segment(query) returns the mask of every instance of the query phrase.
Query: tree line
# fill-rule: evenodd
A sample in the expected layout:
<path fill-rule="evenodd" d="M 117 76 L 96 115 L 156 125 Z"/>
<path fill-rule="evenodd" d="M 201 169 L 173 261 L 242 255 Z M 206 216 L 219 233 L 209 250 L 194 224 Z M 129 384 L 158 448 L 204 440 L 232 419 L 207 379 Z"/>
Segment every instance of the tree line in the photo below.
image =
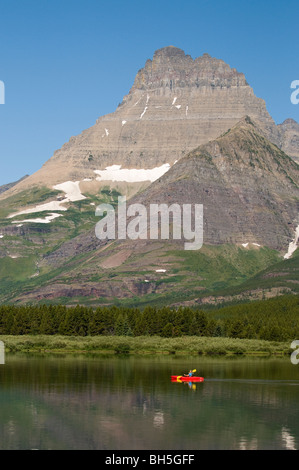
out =
<path fill-rule="evenodd" d="M 100 306 L 95 308 L 78 305 L 73 307 L 69 307 L 62 305 L 0 306 L 0 335 L 8 335 L 43 334 L 47 335 L 86 336 L 107 335 L 130 336 L 156 335 L 164 337 L 188 336 L 203 336 L 212 337 L 219 336 L 236 338 L 263 339 L 273 341 L 281 341 L 299 339 L 299 300 L 297 296 L 289 296 L 220 308 L 216 310 L 205 311 L 201 309 L 188 307 L 181 307 L 177 308 L 148 306 L 143 309 L 117 306 Z"/>

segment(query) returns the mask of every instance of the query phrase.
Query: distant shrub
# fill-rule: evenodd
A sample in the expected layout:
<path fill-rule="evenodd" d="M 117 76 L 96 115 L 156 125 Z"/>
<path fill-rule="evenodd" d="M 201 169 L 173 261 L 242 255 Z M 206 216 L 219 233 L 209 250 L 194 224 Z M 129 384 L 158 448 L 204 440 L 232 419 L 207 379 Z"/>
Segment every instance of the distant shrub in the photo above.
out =
<path fill-rule="evenodd" d="M 213 345 L 206 350 L 206 354 L 211 355 L 225 355 L 227 354 L 227 350 L 224 347 Z"/>
<path fill-rule="evenodd" d="M 55 342 L 51 343 L 51 348 L 56 349 L 62 349 L 67 347 L 67 344 L 65 342 L 61 341 L 53 341 Z"/>
<path fill-rule="evenodd" d="M 129 354 L 131 349 L 131 347 L 128 343 L 124 342 L 123 343 L 119 343 L 114 349 L 116 354 Z"/>

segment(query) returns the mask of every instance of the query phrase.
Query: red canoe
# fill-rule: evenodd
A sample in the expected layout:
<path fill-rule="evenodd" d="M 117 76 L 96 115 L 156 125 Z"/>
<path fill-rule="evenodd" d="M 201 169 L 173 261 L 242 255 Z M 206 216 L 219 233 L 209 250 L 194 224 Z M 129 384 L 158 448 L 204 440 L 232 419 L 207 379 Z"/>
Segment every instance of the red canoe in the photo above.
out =
<path fill-rule="evenodd" d="M 178 381 L 195 382 L 203 382 L 204 380 L 204 378 L 203 377 L 191 376 L 192 377 L 186 376 L 174 376 L 175 375 L 171 376 L 171 378 L 173 381 Z"/>

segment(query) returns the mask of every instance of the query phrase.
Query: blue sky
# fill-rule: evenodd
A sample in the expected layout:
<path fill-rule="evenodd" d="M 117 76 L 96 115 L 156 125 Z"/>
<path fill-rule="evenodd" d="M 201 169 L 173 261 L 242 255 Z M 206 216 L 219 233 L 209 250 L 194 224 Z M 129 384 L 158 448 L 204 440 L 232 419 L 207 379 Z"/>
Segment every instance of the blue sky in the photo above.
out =
<path fill-rule="evenodd" d="M 289 117 L 299 121 L 299 105 L 290 104 L 291 82 L 299 78 L 298 55 L 299 38 L 298 31 L 298 1 L 257 0 L 213 0 L 138 0 L 0 0 L 0 79 L 5 85 L 5 104 L 0 106 L 0 185 L 37 171 L 47 159 L 72 136 L 93 125 L 98 117 L 114 111 L 123 98 L 130 90 L 137 72 L 153 54 L 156 49 L 170 45 L 178 47 L 195 58 L 206 52 L 215 57 L 222 59 L 240 72 L 244 73 L 255 94 L 266 101 L 267 109 L 277 124 Z"/>

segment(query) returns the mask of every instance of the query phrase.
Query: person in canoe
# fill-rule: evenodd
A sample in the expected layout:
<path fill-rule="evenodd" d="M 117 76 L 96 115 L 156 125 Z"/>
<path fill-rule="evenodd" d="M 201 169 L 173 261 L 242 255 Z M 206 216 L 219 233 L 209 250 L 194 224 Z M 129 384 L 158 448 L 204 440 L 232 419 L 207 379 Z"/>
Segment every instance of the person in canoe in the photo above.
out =
<path fill-rule="evenodd" d="M 192 377 L 193 376 L 193 372 L 191 369 L 188 374 L 184 374 L 185 377 Z"/>

